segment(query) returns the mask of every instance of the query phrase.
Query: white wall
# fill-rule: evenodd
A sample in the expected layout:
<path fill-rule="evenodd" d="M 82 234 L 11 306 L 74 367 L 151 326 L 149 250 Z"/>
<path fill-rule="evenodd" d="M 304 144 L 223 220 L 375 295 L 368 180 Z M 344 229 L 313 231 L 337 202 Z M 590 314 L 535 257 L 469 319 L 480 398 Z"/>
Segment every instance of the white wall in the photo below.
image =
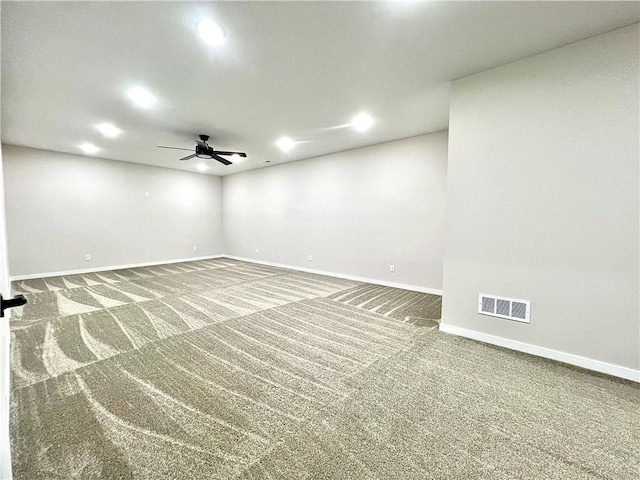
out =
<path fill-rule="evenodd" d="M 447 134 L 442 132 L 228 176 L 223 178 L 223 218 L 227 253 L 231 255 L 342 274 L 439 290 L 442 284 L 443 240 L 447 147 Z M 389 272 L 389 264 L 395 264 L 396 273 Z M 308 255 L 313 255 L 313 261 L 308 261 Z"/>
<path fill-rule="evenodd" d="M 14 146 L 4 145 L 6 202 L 10 268 L 11 276 L 36 274 L 189 258 L 224 253 L 221 220 L 221 178 L 213 176 Z M 91 254 L 91 261 L 85 261 L 85 254 Z M 198 252 L 191 251 L 195 245 Z"/>
<path fill-rule="evenodd" d="M 639 36 L 637 24 L 455 81 L 452 86 L 449 139 L 449 164 L 443 310 L 443 328 L 457 327 L 638 371 L 640 362 L 639 257 Z M 476 314 L 478 293 L 485 293 L 532 300 L 530 325 Z"/>

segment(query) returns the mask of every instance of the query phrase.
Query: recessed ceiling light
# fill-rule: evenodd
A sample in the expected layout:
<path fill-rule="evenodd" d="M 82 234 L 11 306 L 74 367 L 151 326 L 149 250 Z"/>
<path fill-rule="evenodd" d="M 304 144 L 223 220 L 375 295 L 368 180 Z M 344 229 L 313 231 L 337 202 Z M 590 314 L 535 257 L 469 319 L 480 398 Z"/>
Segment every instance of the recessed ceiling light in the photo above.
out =
<path fill-rule="evenodd" d="M 102 123 L 98 125 L 97 124 L 96 127 L 104 136 L 111 138 L 117 137 L 122 131 L 114 125 L 109 123 Z"/>
<path fill-rule="evenodd" d="M 289 137 L 285 136 L 282 136 L 276 143 L 277 146 L 284 152 L 288 152 L 294 147 L 296 142 Z"/>
<path fill-rule="evenodd" d="M 79 144 L 79 148 L 83 150 L 85 154 L 93 154 L 99 151 L 99 148 L 93 144 L 89 143 L 84 143 L 80 145 Z"/>
<path fill-rule="evenodd" d="M 226 39 L 226 35 L 222 27 L 215 22 L 211 20 L 203 20 L 197 23 L 197 30 L 200 36 L 207 44 L 215 46 L 219 45 Z"/>
<path fill-rule="evenodd" d="M 361 113 L 354 117 L 351 123 L 352 127 L 359 131 L 365 131 L 369 129 L 373 125 L 374 121 L 367 113 Z"/>
<path fill-rule="evenodd" d="M 196 168 L 200 171 L 206 171 L 208 169 L 207 165 L 203 163 L 200 163 L 196 165 Z"/>
<path fill-rule="evenodd" d="M 135 87 L 127 90 L 127 96 L 138 106 L 143 108 L 147 108 L 155 104 L 157 100 L 155 96 L 147 90 L 141 87 Z"/>

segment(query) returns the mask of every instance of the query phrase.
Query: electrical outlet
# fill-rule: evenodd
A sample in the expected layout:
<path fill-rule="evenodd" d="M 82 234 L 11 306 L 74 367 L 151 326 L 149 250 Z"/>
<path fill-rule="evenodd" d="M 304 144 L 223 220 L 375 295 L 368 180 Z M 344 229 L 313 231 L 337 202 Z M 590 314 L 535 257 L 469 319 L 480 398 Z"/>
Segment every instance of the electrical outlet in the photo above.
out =
<path fill-rule="evenodd" d="M 390 273 L 391 272 L 395 272 L 395 265 L 393 264 L 391 264 L 389 268 Z"/>
<path fill-rule="evenodd" d="M 193 246 L 193 252 L 197 252 L 197 246 Z"/>
<path fill-rule="evenodd" d="M 258 254 L 259 254 L 259 248 L 256 248 L 255 253 Z"/>
<path fill-rule="evenodd" d="M 308 257 L 308 261 L 312 261 L 312 255 L 309 255 Z"/>
<path fill-rule="evenodd" d="M 85 256 L 85 261 L 89 261 L 91 260 L 91 256 L 92 255 L 88 254 L 86 255 Z"/>
<path fill-rule="evenodd" d="M 145 197 L 149 197 L 150 196 L 150 192 L 149 191 L 145 191 Z"/>

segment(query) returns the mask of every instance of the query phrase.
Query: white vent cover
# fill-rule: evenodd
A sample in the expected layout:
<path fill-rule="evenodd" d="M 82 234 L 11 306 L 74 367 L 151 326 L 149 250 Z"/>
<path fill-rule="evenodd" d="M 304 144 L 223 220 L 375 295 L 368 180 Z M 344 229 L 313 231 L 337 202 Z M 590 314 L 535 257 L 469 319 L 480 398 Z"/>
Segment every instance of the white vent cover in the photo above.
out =
<path fill-rule="evenodd" d="M 478 301 L 478 313 L 482 314 L 526 323 L 530 323 L 530 301 L 500 297 L 494 295 L 480 294 Z"/>

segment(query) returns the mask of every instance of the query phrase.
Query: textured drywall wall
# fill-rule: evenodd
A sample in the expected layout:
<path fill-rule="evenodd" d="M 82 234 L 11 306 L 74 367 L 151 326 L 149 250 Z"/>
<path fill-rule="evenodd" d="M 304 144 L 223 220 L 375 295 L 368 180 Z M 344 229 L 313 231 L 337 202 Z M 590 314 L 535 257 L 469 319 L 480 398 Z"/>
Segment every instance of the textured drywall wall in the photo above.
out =
<path fill-rule="evenodd" d="M 442 284 L 443 230 L 444 226 L 447 140 L 446 131 L 281 165 L 223 177 L 223 211 L 226 253 L 237 256 L 336 273 L 439 290 Z M 390 264 L 395 265 L 396 272 L 390 272 Z"/>
<path fill-rule="evenodd" d="M 14 276 L 152 262 L 223 254 L 221 215 L 221 178 L 213 176 L 14 146 L 4 145 L 5 179 L 10 274 Z M 87 254 L 91 255 L 91 261 L 84 260 Z"/>
<path fill-rule="evenodd" d="M 639 369 L 639 190 L 639 37 L 637 24 L 455 81 L 452 86 L 449 139 L 449 161 L 444 271 L 443 324 L 463 328 L 632 369 Z M 531 321 L 529 325 L 477 314 L 478 293 L 531 300 Z"/>

